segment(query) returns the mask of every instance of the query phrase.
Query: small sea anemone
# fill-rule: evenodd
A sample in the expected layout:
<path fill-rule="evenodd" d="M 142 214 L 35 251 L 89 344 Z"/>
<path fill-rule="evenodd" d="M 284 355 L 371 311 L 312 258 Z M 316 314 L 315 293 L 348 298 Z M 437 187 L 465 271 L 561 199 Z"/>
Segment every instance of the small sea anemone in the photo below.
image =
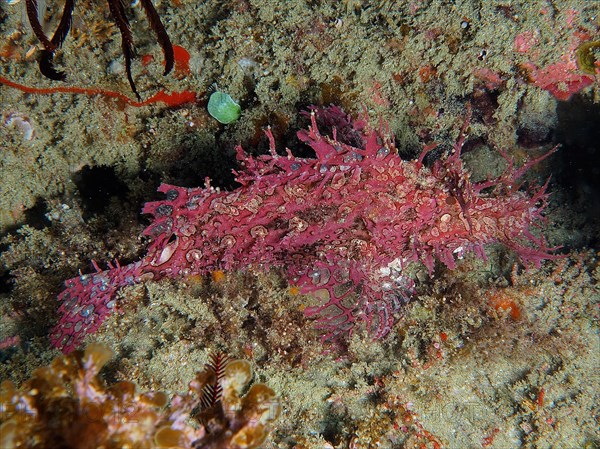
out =
<path fill-rule="evenodd" d="M 577 63 L 580 70 L 587 74 L 594 75 L 600 73 L 600 41 L 589 41 L 581 44 L 576 51 Z"/>
<path fill-rule="evenodd" d="M 2 114 L 1 121 L 6 127 L 18 129 L 22 134 L 25 141 L 30 141 L 34 139 L 35 135 L 35 129 L 30 118 L 23 114 L 18 112 L 10 112 L 12 113 Z"/>

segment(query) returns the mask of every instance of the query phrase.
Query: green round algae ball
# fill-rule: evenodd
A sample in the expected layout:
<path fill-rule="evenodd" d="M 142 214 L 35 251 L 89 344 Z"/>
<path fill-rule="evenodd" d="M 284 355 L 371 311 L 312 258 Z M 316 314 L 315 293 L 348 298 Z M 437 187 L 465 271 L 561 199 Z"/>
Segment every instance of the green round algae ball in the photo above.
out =
<path fill-rule="evenodd" d="M 212 93 L 209 99 L 207 107 L 209 114 L 218 121 L 224 124 L 228 124 L 238 119 L 241 114 L 241 106 L 233 100 L 229 95 L 223 92 L 215 91 L 217 92 Z"/>

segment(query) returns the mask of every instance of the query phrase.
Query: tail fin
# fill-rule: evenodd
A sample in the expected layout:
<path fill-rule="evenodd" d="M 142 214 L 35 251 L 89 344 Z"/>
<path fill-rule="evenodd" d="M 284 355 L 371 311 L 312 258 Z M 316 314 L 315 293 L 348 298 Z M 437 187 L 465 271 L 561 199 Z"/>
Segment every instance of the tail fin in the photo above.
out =
<path fill-rule="evenodd" d="M 50 337 L 53 345 L 65 353 L 70 353 L 81 343 L 85 335 L 94 333 L 115 308 L 115 294 L 121 287 L 141 282 L 138 274 L 142 265 L 142 261 L 122 267 L 118 267 L 94 273 L 86 274 L 67 280 L 65 284 L 67 288 L 57 297 L 62 303 L 59 309 L 60 319 L 58 324 L 51 330 Z"/>

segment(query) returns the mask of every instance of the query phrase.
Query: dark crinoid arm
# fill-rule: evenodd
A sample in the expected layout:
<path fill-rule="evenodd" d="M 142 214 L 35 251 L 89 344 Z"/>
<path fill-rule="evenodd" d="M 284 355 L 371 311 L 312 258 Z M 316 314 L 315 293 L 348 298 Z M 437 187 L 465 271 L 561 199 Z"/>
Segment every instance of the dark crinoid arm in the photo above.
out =
<path fill-rule="evenodd" d="M 38 17 L 38 7 L 37 0 L 26 0 L 26 7 L 28 18 L 34 33 L 42 44 L 44 48 L 41 53 L 39 64 L 40 70 L 43 75 L 52 80 L 65 80 L 65 73 L 57 71 L 54 66 L 53 60 L 56 49 L 60 47 L 64 41 L 69 31 L 72 21 L 72 15 L 75 4 L 75 0 L 66 0 L 64 5 L 63 12 L 60 22 L 52 38 L 50 40 L 44 32 Z"/>
<path fill-rule="evenodd" d="M 141 100 L 134 83 L 131 70 L 131 62 L 135 54 L 133 43 L 133 38 L 128 19 L 125 14 L 124 6 L 122 0 L 108 0 L 110 12 L 121 34 L 122 40 L 122 48 L 125 60 L 126 75 L 132 90 L 138 99 Z M 151 27 L 155 33 L 158 41 L 163 51 L 165 59 L 165 68 L 164 75 L 166 75 L 172 70 L 174 63 L 174 53 L 172 44 L 156 10 L 150 0 L 140 0 Z"/>
<path fill-rule="evenodd" d="M 165 68 L 163 76 L 168 74 L 173 69 L 174 63 L 174 52 L 172 44 L 159 16 L 152 3 L 151 0 L 141 0 L 141 3 L 151 27 L 157 37 L 157 40 L 164 54 L 165 62 Z"/>
<path fill-rule="evenodd" d="M 73 10 L 75 6 L 75 0 L 65 0 L 62 16 L 59 24 L 51 40 L 44 32 L 38 16 L 38 5 L 37 0 L 26 0 L 27 15 L 33 31 L 44 47 L 39 62 L 41 73 L 48 78 L 54 80 L 65 80 L 65 73 L 58 71 L 54 68 L 54 54 L 64 41 L 71 27 Z M 135 54 L 133 43 L 133 37 L 125 11 L 123 0 L 108 0 L 110 12 L 121 34 L 122 40 L 122 48 L 125 60 L 126 74 L 130 85 L 137 98 L 141 100 L 134 83 L 131 70 L 131 62 Z M 172 44 L 156 10 L 150 0 L 140 0 L 151 27 L 164 53 L 165 63 L 164 75 L 168 74 L 174 66 L 174 52 Z"/>

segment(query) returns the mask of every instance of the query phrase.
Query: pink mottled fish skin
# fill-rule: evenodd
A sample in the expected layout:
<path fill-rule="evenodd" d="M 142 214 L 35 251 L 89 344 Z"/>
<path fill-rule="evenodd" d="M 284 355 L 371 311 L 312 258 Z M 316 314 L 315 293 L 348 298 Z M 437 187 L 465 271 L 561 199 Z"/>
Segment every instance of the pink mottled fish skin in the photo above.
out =
<path fill-rule="evenodd" d="M 407 263 L 420 261 L 432 272 L 436 260 L 453 270 L 457 260 L 468 252 L 484 259 L 484 245 L 498 241 L 514 250 L 524 262 L 537 264 L 553 256 L 543 237 L 534 235 L 531 230 L 542 222 L 542 212 L 546 204 L 545 185 L 530 193 L 513 188 L 516 182 L 537 160 L 517 169 L 511 163 L 502 177 L 479 184 L 471 183 L 459 155 L 465 137 L 462 133 L 449 156 L 427 167 L 421 161 L 430 148 L 425 149 L 417 161 L 404 161 L 398 155 L 393 139 L 380 127 L 374 130 L 364 121 L 354 121 L 335 106 L 313 110 L 310 129 L 298 131 L 298 137 L 315 151 L 316 158 L 297 158 L 290 153 L 278 156 L 271 131 L 267 131 L 271 146 L 270 154 L 254 157 L 237 148 L 240 171 L 235 173 L 240 186 L 232 191 L 220 191 L 211 187 L 185 188 L 164 184 L 158 190 L 167 196 L 164 200 L 147 203 L 142 212 L 153 216 L 153 222 L 143 233 L 152 240 L 146 256 L 136 263 L 74 278 L 66 282 L 67 289 L 59 296 L 61 320 L 51 333 L 53 344 L 66 352 L 73 350 L 86 334 L 94 332 L 114 308 L 115 294 L 119 288 L 149 279 L 178 278 L 220 270 L 279 267 L 285 269 L 291 282 L 313 296 L 318 305 L 305 309 L 306 316 L 315 318 L 324 343 L 335 343 L 352 333 L 358 323 L 363 323 L 375 339 L 388 334 L 413 291 L 413 282 L 401 274 Z M 321 134 L 317 124 L 333 129 L 332 136 Z"/>

